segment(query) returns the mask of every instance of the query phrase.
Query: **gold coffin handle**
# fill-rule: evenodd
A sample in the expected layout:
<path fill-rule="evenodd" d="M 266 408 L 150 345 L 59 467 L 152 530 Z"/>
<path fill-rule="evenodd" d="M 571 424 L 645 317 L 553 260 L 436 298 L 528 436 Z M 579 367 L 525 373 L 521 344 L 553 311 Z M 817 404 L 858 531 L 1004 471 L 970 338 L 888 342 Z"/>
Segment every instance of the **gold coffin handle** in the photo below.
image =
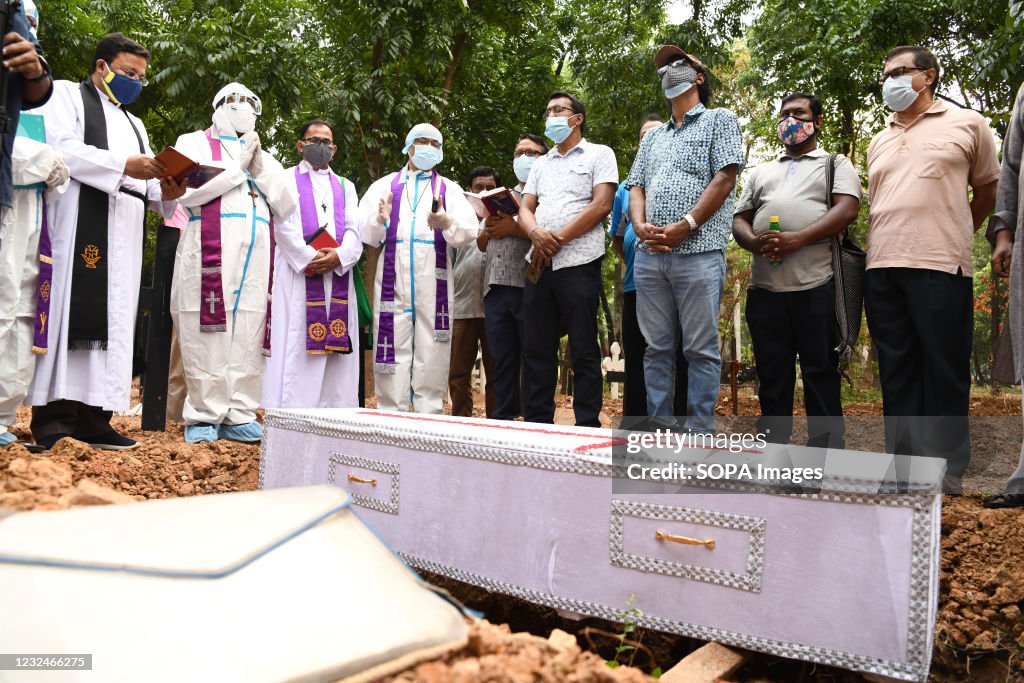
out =
<path fill-rule="evenodd" d="M 377 479 L 369 479 L 358 477 L 351 473 L 348 473 L 347 477 L 349 481 L 354 483 L 369 484 L 375 487 L 377 484 Z"/>
<path fill-rule="evenodd" d="M 688 545 L 701 545 L 710 550 L 715 548 L 716 543 L 713 538 L 704 540 L 682 536 L 669 534 L 661 530 L 656 530 L 655 537 L 657 541 L 666 541 Z"/>

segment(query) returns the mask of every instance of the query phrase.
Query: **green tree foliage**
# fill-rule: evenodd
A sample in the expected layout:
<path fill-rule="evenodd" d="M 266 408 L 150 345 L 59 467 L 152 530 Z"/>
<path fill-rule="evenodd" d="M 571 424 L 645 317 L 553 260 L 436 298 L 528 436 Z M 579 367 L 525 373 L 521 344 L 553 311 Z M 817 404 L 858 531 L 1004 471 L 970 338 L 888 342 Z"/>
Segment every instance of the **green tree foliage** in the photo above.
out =
<path fill-rule="evenodd" d="M 209 126 L 213 95 L 228 81 L 239 80 L 261 96 L 265 109 L 258 128 L 265 144 L 288 166 L 299 161 L 294 142 L 301 122 L 321 117 L 334 123 L 339 150 L 333 165 L 362 191 L 373 181 L 404 163 L 401 149 L 407 129 L 421 120 L 436 123 L 446 135 L 444 173 L 459 180 L 475 165 L 494 165 L 512 185 L 511 152 L 520 133 L 544 131 L 541 116 L 550 91 L 565 89 L 579 96 L 587 106 L 588 139 L 614 148 L 623 178 L 633 161 L 640 124 L 647 113 L 670 114 L 651 60 L 658 44 L 673 43 L 698 56 L 711 68 L 716 106 L 731 107 L 741 118 L 751 165 L 775 151 L 775 102 L 788 91 L 805 90 L 819 94 L 825 106 L 824 146 L 847 153 L 863 168 L 863 150 L 886 116 L 877 81 L 886 52 L 897 44 L 923 44 L 936 52 L 945 67 L 939 95 L 984 113 L 999 133 L 1005 127 L 1015 91 L 1024 78 L 1024 0 L 717 0 L 691 0 L 686 21 L 669 23 L 664 0 L 100 0 L 44 0 L 40 38 L 56 76 L 77 81 L 90 73 L 94 46 L 103 34 L 117 29 L 145 44 L 153 54 L 149 85 L 132 109 L 145 120 L 154 148 L 173 143 L 179 134 Z M 855 231 L 861 238 L 866 231 L 866 210 Z M 605 268 L 609 290 L 619 268 Z M 730 273 L 730 282 L 742 279 L 743 273 Z"/>

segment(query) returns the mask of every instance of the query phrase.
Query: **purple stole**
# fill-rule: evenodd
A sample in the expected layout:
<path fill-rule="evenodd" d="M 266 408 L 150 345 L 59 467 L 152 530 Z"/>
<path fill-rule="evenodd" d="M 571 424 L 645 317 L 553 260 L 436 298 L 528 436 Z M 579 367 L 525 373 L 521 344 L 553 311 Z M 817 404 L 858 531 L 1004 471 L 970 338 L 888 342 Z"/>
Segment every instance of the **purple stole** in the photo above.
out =
<path fill-rule="evenodd" d="M 221 198 L 217 197 L 201 207 L 201 280 L 200 331 L 205 332 L 226 332 L 226 309 L 224 301 L 222 282 L 221 223 Z M 222 161 L 219 139 L 214 138 L 212 127 L 205 132 L 211 151 L 213 161 Z"/>
<path fill-rule="evenodd" d="M 41 204 L 41 229 L 38 248 L 39 270 L 37 284 L 37 295 L 36 316 L 34 322 L 34 339 L 32 352 L 38 354 L 46 354 L 48 350 L 48 338 L 46 325 L 49 319 L 50 309 L 50 300 L 52 288 L 52 251 L 48 228 L 47 205 L 45 191 L 40 191 L 38 197 Z"/>
<path fill-rule="evenodd" d="M 226 307 L 224 301 L 222 281 L 221 210 L 221 198 L 217 197 L 201 207 L 201 278 L 200 331 L 205 332 L 223 332 L 227 330 L 226 319 Z M 270 323 L 271 293 L 273 284 L 274 252 L 275 247 L 273 218 L 271 213 L 270 222 L 270 278 L 268 288 L 266 320 L 262 354 L 270 356 Z M 220 142 L 209 128 L 204 132 L 210 146 L 213 161 L 222 161 Z"/>
<path fill-rule="evenodd" d="M 306 298 L 306 321 L 307 325 L 306 354 L 326 354 L 332 352 L 351 353 L 352 345 L 347 326 L 349 317 L 348 297 L 350 272 L 346 272 L 339 277 L 335 273 L 332 279 L 332 287 L 329 310 L 327 306 L 323 274 L 317 274 L 305 276 Z M 298 192 L 300 213 L 304 240 L 308 242 L 319 229 L 311 176 L 313 171 L 302 173 L 297 165 L 294 172 Z M 346 225 L 344 188 L 336 176 L 329 173 L 333 198 L 335 237 L 338 242 L 339 227 L 343 239 Z"/>
<path fill-rule="evenodd" d="M 396 245 L 402 195 L 405 185 L 400 182 L 402 171 L 398 171 L 392 181 L 391 186 L 392 201 L 390 217 L 384 247 L 382 281 L 379 309 L 377 341 L 374 372 L 380 374 L 395 374 L 394 321 L 395 306 L 394 297 L 395 279 Z M 450 342 L 450 330 L 448 306 L 448 293 L 447 244 L 440 229 L 434 229 L 435 267 L 436 286 L 434 332 L 435 341 Z M 431 197 L 436 186 L 437 175 L 435 170 L 431 175 Z M 441 204 L 445 207 L 446 185 L 441 182 Z M 414 266 L 410 263 L 410 277 L 415 277 L 413 270 Z"/>

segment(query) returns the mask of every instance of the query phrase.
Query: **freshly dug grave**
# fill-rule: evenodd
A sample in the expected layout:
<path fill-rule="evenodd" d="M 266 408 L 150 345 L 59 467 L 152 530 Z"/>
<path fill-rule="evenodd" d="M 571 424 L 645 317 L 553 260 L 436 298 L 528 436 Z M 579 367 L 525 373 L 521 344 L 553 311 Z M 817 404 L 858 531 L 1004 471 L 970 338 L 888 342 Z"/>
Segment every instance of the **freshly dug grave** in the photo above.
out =
<path fill-rule="evenodd" d="M 984 510 L 978 496 L 946 497 L 943 502 L 940 602 L 931 680 L 941 683 L 969 680 L 983 683 L 1024 680 L 1024 510 Z M 18 444 L 0 449 L 0 509 L 34 510 L 257 489 L 259 446 L 224 441 L 194 445 L 184 444 L 180 425 L 168 425 L 168 432 L 142 432 L 137 417 L 114 417 L 115 428 L 140 441 L 139 449 L 122 453 L 100 452 L 79 441 L 65 440 L 46 455 L 34 455 Z M 403 681 L 520 680 L 541 681 L 620 681 L 647 680 L 634 669 L 609 669 L 602 660 L 612 658 L 621 626 L 594 619 L 566 620 L 553 611 L 438 577 L 430 577 L 446 587 L 469 606 L 481 610 L 493 622 L 477 625 L 469 645 L 457 654 L 420 666 L 394 679 Z M 787 681 L 798 680 L 859 681 L 863 678 L 850 672 L 754 654 L 731 679 L 737 681 Z M 650 671 L 656 666 L 667 669 L 702 644 L 698 641 L 647 631 L 633 663 Z M 544 644 L 518 630 L 546 639 L 555 627 L 575 635 L 584 652 Z M 981 408 L 1010 416 L 1020 401 L 994 398 Z M 28 413 L 25 409 L 13 431 L 27 438 Z M 1016 453 L 1004 453 L 1006 460 L 1016 460 Z"/>

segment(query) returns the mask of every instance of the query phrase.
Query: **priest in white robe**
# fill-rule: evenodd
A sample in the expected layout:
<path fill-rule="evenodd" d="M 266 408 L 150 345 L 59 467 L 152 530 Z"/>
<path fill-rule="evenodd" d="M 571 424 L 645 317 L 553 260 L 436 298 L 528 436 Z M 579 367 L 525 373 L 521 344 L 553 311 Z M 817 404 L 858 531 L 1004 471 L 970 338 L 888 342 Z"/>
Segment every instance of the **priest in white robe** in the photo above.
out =
<path fill-rule="evenodd" d="M 50 218 L 53 267 L 49 317 L 44 331 L 49 352 L 37 356 L 35 373 L 27 401 L 34 406 L 31 428 L 37 443 L 45 448 L 70 435 L 102 449 L 119 450 L 136 447 L 136 442 L 112 430 L 109 421 L 113 411 L 127 410 L 130 399 L 135 323 L 141 277 L 144 215 L 147 207 L 170 217 L 185 185 L 163 177 L 164 167 L 153 158 L 144 124 L 124 108 L 139 96 L 151 56 L 142 45 L 118 33 L 106 35 L 97 45 L 91 76 L 81 83 L 56 81 L 51 99 L 36 112 L 44 115 L 47 143 L 64 155 L 72 176 L 67 192 L 53 204 Z"/>
<path fill-rule="evenodd" d="M 262 405 L 267 408 L 357 407 L 360 355 L 358 345 L 358 310 L 354 280 L 354 267 L 363 253 L 358 224 L 358 198 L 354 184 L 330 170 L 329 163 L 337 149 L 333 139 L 333 128 L 323 120 L 312 120 L 302 126 L 297 147 L 304 160 L 285 174 L 292 183 L 300 205 L 287 220 L 277 225 L 273 289 L 271 348 L 264 379 Z"/>
<path fill-rule="evenodd" d="M 198 163 L 226 169 L 198 188 L 188 190 L 182 200 L 190 219 L 178 242 L 171 296 L 171 312 L 180 347 L 187 390 L 183 412 L 186 442 L 193 443 L 223 439 L 257 443 L 262 437 L 262 426 L 256 420 L 263 380 L 265 357 L 271 346 L 266 323 L 269 312 L 273 222 L 286 219 L 296 207 L 294 184 L 287 182 L 282 165 L 261 147 L 255 124 L 262 110 L 260 99 L 242 84 L 232 82 L 219 91 L 213 101 L 212 127 L 180 136 L 174 148 Z"/>
<path fill-rule="evenodd" d="M 52 287 L 52 258 L 47 217 L 47 196 L 52 190 L 54 198 L 67 189 L 70 171 L 61 154 L 43 142 L 19 135 L 13 147 L 13 172 L 14 196 L 12 209 L 3 211 L 0 246 L 0 379 L 0 447 L 17 440 L 8 428 L 16 422 L 17 407 L 25 400 L 35 369 L 35 353 L 46 353 L 44 326 L 49 315 L 49 300 Z"/>
<path fill-rule="evenodd" d="M 375 348 L 374 377 L 378 409 L 442 414 L 450 361 L 451 318 L 453 289 L 446 247 L 462 247 L 475 239 L 479 228 L 476 214 L 457 183 L 438 174 L 435 168 L 443 159 L 443 137 L 436 127 L 425 123 L 414 126 L 408 133 L 403 153 L 409 156 L 408 164 L 372 184 L 359 203 L 362 240 L 369 245 L 383 247 L 375 269 L 373 337 Z"/>

